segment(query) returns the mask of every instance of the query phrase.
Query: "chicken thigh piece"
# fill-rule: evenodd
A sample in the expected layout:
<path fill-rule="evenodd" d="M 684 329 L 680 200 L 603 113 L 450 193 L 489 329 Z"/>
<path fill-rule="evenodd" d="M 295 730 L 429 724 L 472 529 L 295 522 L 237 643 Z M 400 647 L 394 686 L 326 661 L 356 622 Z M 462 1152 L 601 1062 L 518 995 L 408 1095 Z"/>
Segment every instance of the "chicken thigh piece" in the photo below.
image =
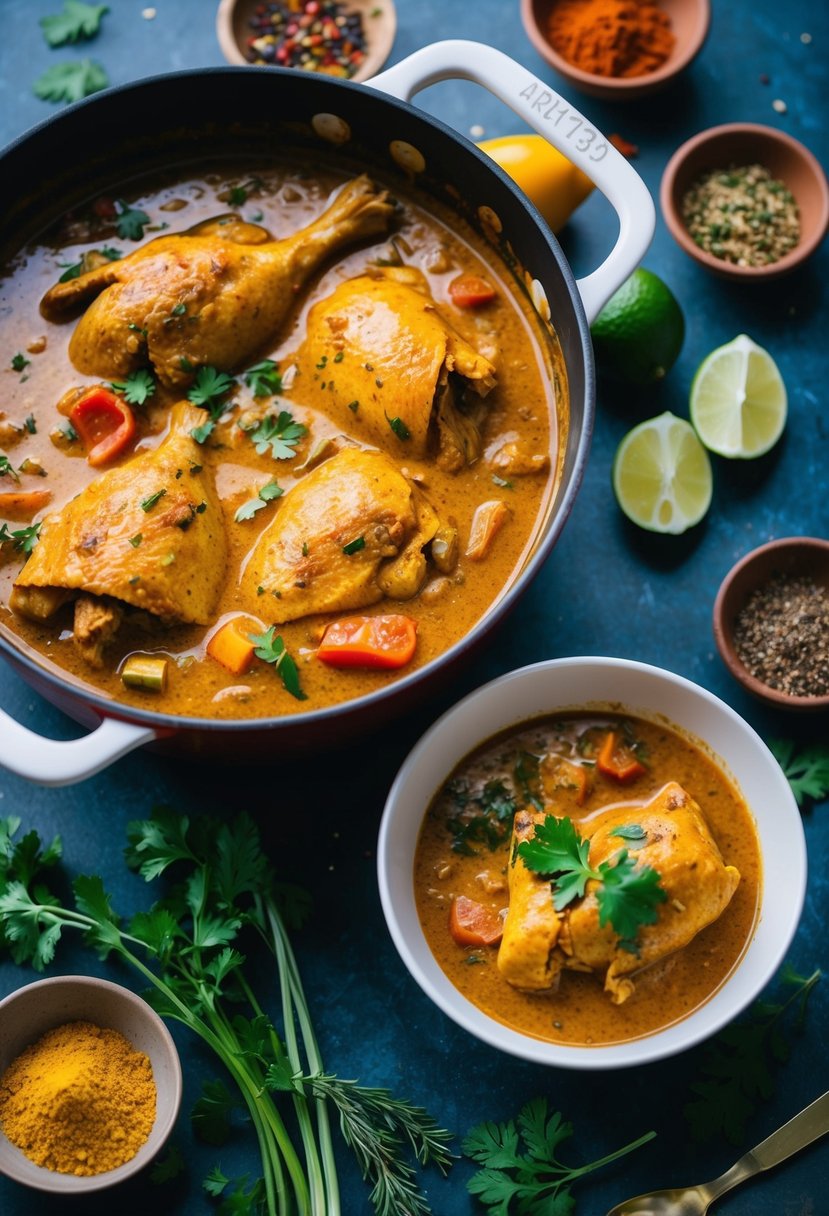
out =
<path fill-rule="evenodd" d="M 667 898 L 659 907 L 656 923 L 639 927 L 635 951 L 625 948 L 610 923 L 600 926 L 595 880 L 589 880 L 584 897 L 557 913 L 553 906 L 548 878 L 528 870 L 519 856 L 510 870 L 510 905 L 498 958 L 500 974 L 516 987 L 539 991 L 555 987 L 563 969 L 590 971 L 603 976 L 605 990 L 614 1004 L 621 1004 L 634 993 L 634 973 L 688 945 L 698 933 L 722 914 L 740 882 L 738 869 L 725 864 L 697 803 L 679 784 L 670 781 L 645 804 L 619 804 L 589 819 L 582 830 L 590 839 L 589 863 L 594 869 L 618 853 L 625 840 L 612 834 L 615 829 L 636 823 L 647 834 L 644 845 L 635 852 L 636 862 L 656 869 Z M 520 811 L 515 817 L 514 845 L 532 836 L 534 826 L 544 815 Z M 536 910 L 535 920 L 529 917 L 527 909 Z"/>
<path fill-rule="evenodd" d="M 482 446 L 480 429 L 486 408 L 482 400 L 495 385 L 495 367 L 444 320 L 429 292 L 424 275 L 413 267 L 383 269 L 346 281 L 309 311 L 306 336 L 297 361 L 304 382 L 325 382 L 324 410 L 342 427 L 396 455 L 435 456 L 440 466 L 454 473 L 477 458 Z"/>
<path fill-rule="evenodd" d="M 42 297 L 41 312 L 49 320 L 61 320 L 78 306 L 92 302 L 78 322 L 69 345 L 70 359 L 81 373 L 109 378 L 122 378 L 137 368 L 151 364 L 163 385 L 185 386 L 200 366 L 211 365 L 230 372 L 241 365 L 277 333 L 296 300 L 297 291 L 322 262 L 342 246 L 387 231 L 394 207 L 365 175 L 347 183 L 329 207 L 317 220 L 286 239 L 273 240 L 265 229 L 231 215 L 208 221 L 181 233 L 157 237 L 128 256 L 54 286 Z"/>
<path fill-rule="evenodd" d="M 99 665 L 103 646 L 111 640 L 127 604 L 170 622 L 210 623 L 226 578 L 227 544 L 222 512 L 211 474 L 202 464 L 204 454 L 189 432 L 204 419 L 204 413 L 185 402 L 173 407 L 169 434 L 155 449 L 141 451 L 126 463 L 108 470 L 44 522 L 38 542 L 17 578 L 9 601 L 14 611 L 38 621 L 50 616 L 67 598 L 75 598 L 76 644 L 88 662 Z"/>
<path fill-rule="evenodd" d="M 438 530 L 439 520 L 421 493 L 383 453 L 347 447 L 309 473 L 279 502 L 274 519 L 261 535 L 245 569 L 241 586 L 242 596 L 250 611 L 276 625 L 316 613 L 357 609 L 377 602 L 385 596 L 403 600 L 416 594 L 426 577 L 427 560 L 423 550 Z"/>

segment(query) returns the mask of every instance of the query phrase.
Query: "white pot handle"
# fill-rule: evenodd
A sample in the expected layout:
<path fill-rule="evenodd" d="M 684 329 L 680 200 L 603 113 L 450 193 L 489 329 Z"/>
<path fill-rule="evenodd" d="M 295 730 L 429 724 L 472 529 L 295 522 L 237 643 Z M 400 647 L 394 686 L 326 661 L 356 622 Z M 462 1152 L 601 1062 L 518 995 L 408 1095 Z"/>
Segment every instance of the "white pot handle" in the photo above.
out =
<path fill-rule="evenodd" d="M 655 207 L 646 185 L 624 157 L 567 101 L 552 88 L 502 52 L 484 44 L 463 40 L 447 40 L 428 46 L 370 80 L 367 85 L 406 101 L 423 88 L 447 79 L 459 78 L 475 82 L 494 94 L 585 173 L 609 200 L 619 216 L 620 230 L 616 244 L 607 259 L 592 273 L 576 282 L 590 324 L 604 304 L 639 264 L 651 241 L 655 226 Z"/>
<path fill-rule="evenodd" d="M 0 766 L 35 783 L 53 787 L 74 784 L 94 775 L 137 747 L 156 738 L 156 730 L 106 717 L 98 727 L 86 736 L 76 740 L 60 741 L 43 737 L 23 726 L 0 709 Z"/>

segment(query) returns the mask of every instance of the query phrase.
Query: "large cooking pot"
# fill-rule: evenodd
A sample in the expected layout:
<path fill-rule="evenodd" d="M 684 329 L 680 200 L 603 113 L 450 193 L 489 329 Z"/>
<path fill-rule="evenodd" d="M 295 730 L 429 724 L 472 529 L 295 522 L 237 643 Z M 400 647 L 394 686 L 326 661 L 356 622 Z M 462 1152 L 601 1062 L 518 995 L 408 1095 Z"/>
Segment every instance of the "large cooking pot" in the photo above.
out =
<path fill-rule="evenodd" d="M 560 343 L 570 404 L 562 474 L 536 546 L 515 581 L 469 635 L 438 659 L 373 694 L 338 706 L 280 718 L 231 721 L 187 718 L 121 706 L 47 667 L 8 630 L 0 626 L 0 648 L 11 665 L 41 694 L 79 722 L 94 728 L 88 736 L 68 743 L 45 740 L 0 712 L 0 765 L 42 784 L 57 785 L 83 780 L 141 744 L 167 739 L 175 749 L 212 757 L 283 753 L 332 741 L 406 704 L 470 652 L 508 611 L 546 559 L 572 506 L 587 458 L 594 412 L 594 374 L 589 324 L 603 304 L 635 268 L 652 238 L 655 210 L 646 187 L 630 165 L 574 107 L 521 66 L 493 48 L 462 40 L 428 46 L 374 79 L 368 87 L 289 70 L 209 69 L 160 76 L 96 95 L 24 135 L 0 156 L 0 174 L 5 182 L 38 183 L 25 195 L 19 191 L 7 209 L 4 247 L 19 245 L 37 228 L 108 182 L 111 186 L 149 170 L 247 148 L 258 153 L 294 147 L 319 158 L 336 147 L 358 165 L 407 172 L 427 191 L 487 232 L 513 273 L 519 272 L 541 317 L 547 315 Z M 422 87 L 450 78 L 468 79 L 490 90 L 590 176 L 619 214 L 618 240 L 604 264 L 577 282 L 552 233 L 529 201 L 490 159 L 439 121 L 407 103 Z"/>

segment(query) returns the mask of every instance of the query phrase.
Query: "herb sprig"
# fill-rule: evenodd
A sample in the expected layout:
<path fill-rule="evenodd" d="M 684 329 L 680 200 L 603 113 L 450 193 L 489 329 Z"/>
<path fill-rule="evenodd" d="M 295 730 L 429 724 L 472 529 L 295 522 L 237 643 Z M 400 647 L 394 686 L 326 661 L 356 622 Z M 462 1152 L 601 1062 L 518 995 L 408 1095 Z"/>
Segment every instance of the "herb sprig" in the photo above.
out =
<path fill-rule="evenodd" d="M 10 531 L 7 524 L 0 525 L 0 545 L 7 543 L 12 543 L 15 549 L 21 551 L 28 556 L 33 550 L 38 540 L 43 521 L 39 521 L 29 526 Z"/>
<path fill-rule="evenodd" d="M 275 882 L 255 823 L 244 814 L 229 822 L 203 816 L 193 823 L 170 809 L 158 809 L 153 817 L 128 826 L 127 864 L 149 882 L 173 872 L 176 880 L 150 909 L 122 922 L 100 877 L 81 876 L 75 879 L 73 907 L 66 907 L 45 888 L 43 870 L 54 865 L 62 852 L 59 838 L 45 849 L 34 831 L 14 842 L 21 823 L 16 819 L 0 820 L 0 940 L 18 964 L 28 961 L 39 971 L 51 964 L 63 931 L 77 930 L 102 959 L 112 954 L 135 970 L 151 987 L 151 1002 L 164 1017 L 183 1023 L 210 1048 L 233 1082 L 237 1097 L 215 1082 L 196 1106 L 200 1124 L 205 1110 L 212 1109 L 214 1139 L 222 1139 L 231 1110 L 241 1101 L 259 1139 L 262 1179 L 229 1179 L 217 1167 L 206 1179 L 207 1192 L 235 1205 L 222 1210 L 280 1216 L 289 1211 L 318 1212 L 340 1210 L 331 1121 L 332 1113 L 372 1188 L 371 1200 L 376 1216 L 428 1216 L 430 1210 L 407 1154 L 444 1171 L 451 1165 L 450 1138 L 422 1109 L 388 1093 L 340 1080 L 325 1071 L 288 930 L 304 920 L 308 903 L 304 891 Z M 261 1008 L 238 947 L 243 933 L 264 944 L 275 957 L 284 1023 L 282 1033 Z M 282 1092 L 291 1094 L 305 1166 L 292 1140 L 277 1098 Z"/>
<path fill-rule="evenodd" d="M 99 30 L 102 17 L 110 11 L 107 5 L 92 5 L 79 0 L 64 0 L 62 12 L 42 17 L 39 22 L 48 45 L 53 48 L 93 38 Z"/>
<path fill-rule="evenodd" d="M 109 86 L 109 78 L 101 65 L 91 59 L 85 58 L 80 60 L 72 60 L 52 65 L 37 78 L 32 87 L 35 94 L 40 99 L 55 102 L 64 101 L 68 103 L 75 102 Z"/>
<path fill-rule="evenodd" d="M 137 369 L 129 374 L 124 380 L 111 382 L 109 386 L 112 390 L 122 396 L 127 403 L 140 406 L 145 404 L 156 391 L 157 384 L 151 372 L 147 369 Z"/>
<path fill-rule="evenodd" d="M 308 697 L 301 689 L 298 670 L 295 662 L 286 649 L 282 637 L 275 634 L 276 626 L 271 626 L 264 634 L 250 634 L 248 639 L 256 645 L 255 656 L 272 665 L 281 678 L 286 691 L 299 700 L 304 700 Z"/>
<path fill-rule="evenodd" d="M 262 398 L 272 396 L 280 392 L 282 388 L 282 379 L 277 363 L 270 359 L 265 359 L 251 367 L 244 372 L 244 380 L 255 398 Z"/>
<path fill-rule="evenodd" d="M 256 497 L 247 501 L 240 506 L 235 513 L 234 518 L 236 522 L 243 522 L 254 517 L 256 513 L 262 509 L 270 502 L 281 496 L 285 492 L 274 479 L 258 490 Z"/>
<path fill-rule="evenodd" d="M 273 458 L 279 460 L 291 459 L 296 455 L 295 448 L 298 443 L 307 433 L 307 426 L 297 422 L 289 411 L 280 411 L 278 415 L 267 415 L 249 434 L 258 454 L 263 455 L 270 451 Z"/>
<path fill-rule="evenodd" d="M 793 741 L 782 739 L 770 739 L 769 747 L 789 782 L 798 805 L 802 808 L 811 801 L 821 801 L 829 796 L 829 746 L 817 743 L 799 748 Z"/>
<path fill-rule="evenodd" d="M 573 1127 L 557 1112 L 548 1113 L 547 1099 L 537 1098 L 525 1104 L 516 1119 L 501 1123 L 485 1122 L 472 1129 L 462 1143 L 463 1154 L 483 1166 L 467 1183 L 467 1189 L 480 1200 L 492 1216 L 509 1216 L 514 1201 L 521 1216 L 569 1216 L 575 1209 L 575 1201 L 571 1193 L 572 1184 L 594 1171 L 637 1149 L 654 1138 L 656 1132 L 650 1131 L 624 1147 L 588 1165 L 574 1167 L 563 1164 L 558 1155 L 561 1145 L 573 1135 Z"/>
<path fill-rule="evenodd" d="M 668 898 L 660 883 L 660 876 L 652 866 L 638 864 L 623 847 L 611 858 L 594 867 L 589 864 L 590 841 L 581 836 L 570 818 L 547 815 L 543 821 L 536 824 L 533 837 L 518 844 L 517 853 L 528 869 L 551 878 L 554 907 L 560 912 L 577 898 L 583 898 L 588 880 L 594 880 L 599 884 L 596 893 L 600 927 L 610 924 L 619 937 L 621 948 L 637 953 L 636 938 L 640 926 L 656 923 L 658 916 L 658 905 Z"/>
<path fill-rule="evenodd" d="M 203 444 L 212 433 L 216 424 L 233 406 L 226 398 L 236 384 L 233 378 L 211 366 L 202 366 L 198 371 L 188 394 L 188 400 L 209 412 L 209 420 L 191 431 L 191 435 L 199 444 Z"/>
<path fill-rule="evenodd" d="M 705 1050 L 702 1067 L 703 1078 L 690 1087 L 694 1097 L 683 1109 L 694 1139 L 701 1141 L 725 1137 L 734 1145 L 744 1144 L 746 1123 L 762 1103 L 768 1101 L 774 1091 L 773 1069 L 789 1057 L 792 1048 L 785 1032 L 789 1011 L 794 1015 L 793 1029 L 796 1033 L 802 1029 L 810 996 L 821 977 L 821 971 L 816 969 L 806 978 L 787 965 L 780 974 L 780 982 L 792 990 L 784 1000 L 756 1002 L 747 1015 L 722 1030 Z"/>

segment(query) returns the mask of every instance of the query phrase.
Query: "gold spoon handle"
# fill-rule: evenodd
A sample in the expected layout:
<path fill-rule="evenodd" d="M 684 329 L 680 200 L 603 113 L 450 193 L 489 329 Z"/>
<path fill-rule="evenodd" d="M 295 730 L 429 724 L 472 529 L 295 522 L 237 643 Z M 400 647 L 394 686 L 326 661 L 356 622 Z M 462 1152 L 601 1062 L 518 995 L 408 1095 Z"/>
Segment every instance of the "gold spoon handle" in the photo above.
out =
<path fill-rule="evenodd" d="M 709 1203 L 733 1187 L 758 1173 L 769 1169 L 781 1163 L 829 1131 L 829 1091 L 817 1099 L 788 1122 L 747 1153 L 721 1177 L 708 1184 L 705 1190 Z"/>

